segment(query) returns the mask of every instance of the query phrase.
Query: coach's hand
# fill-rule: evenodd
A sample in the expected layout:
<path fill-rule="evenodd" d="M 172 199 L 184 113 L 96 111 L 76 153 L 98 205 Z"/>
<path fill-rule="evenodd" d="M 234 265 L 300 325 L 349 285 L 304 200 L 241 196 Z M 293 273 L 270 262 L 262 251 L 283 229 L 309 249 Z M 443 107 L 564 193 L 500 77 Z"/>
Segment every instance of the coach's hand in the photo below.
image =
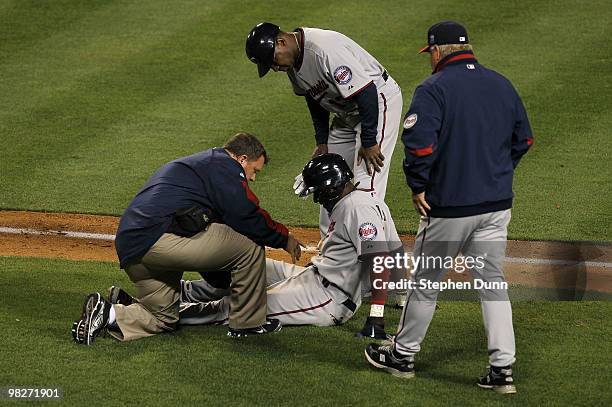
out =
<path fill-rule="evenodd" d="M 290 233 L 288 236 L 287 246 L 284 250 L 290 255 L 292 259 L 292 263 L 294 264 L 300 259 L 301 255 L 301 246 L 304 246 Z"/>
<path fill-rule="evenodd" d="M 412 200 L 414 205 L 417 212 L 418 213 L 423 216 L 428 216 L 427 212 L 431 210 L 430 206 L 429 205 L 425 199 L 425 194 L 423 191 L 422 193 L 416 194 L 412 194 Z"/>
<path fill-rule="evenodd" d="M 369 175 L 372 175 L 372 171 L 380 172 L 385 158 L 380 149 L 379 143 L 367 148 L 361 147 L 359 151 L 358 156 L 357 165 L 360 165 L 362 160 L 364 160 L 366 164 L 366 168 Z"/>
<path fill-rule="evenodd" d="M 327 154 L 328 152 L 328 145 L 326 144 L 318 144 L 314 150 L 312 155 L 312 159 L 313 158 L 323 154 Z"/>

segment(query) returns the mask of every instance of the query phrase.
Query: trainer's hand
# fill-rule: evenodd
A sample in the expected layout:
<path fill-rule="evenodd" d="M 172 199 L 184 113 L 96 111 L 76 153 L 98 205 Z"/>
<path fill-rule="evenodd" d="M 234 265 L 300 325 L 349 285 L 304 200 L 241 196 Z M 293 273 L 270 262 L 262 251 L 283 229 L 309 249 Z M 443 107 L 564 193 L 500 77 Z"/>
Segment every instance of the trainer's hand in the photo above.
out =
<path fill-rule="evenodd" d="M 372 171 L 380 172 L 382 166 L 385 158 L 381 152 L 379 144 L 375 144 L 375 145 L 367 148 L 361 147 L 359 151 L 358 156 L 357 165 L 360 165 L 362 160 L 364 160 L 366 164 L 366 168 L 369 175 L 372 175 Z"/>
<path fill-rule="evenodd" d="M 431 210 L 430 206 L 429 205 L 425 199 L 425 194 L 423 191 L 422 193 L 416 194 L 412 194 L 412 200 L 414 205 L 417 212 L 418 213 L 423 216 L 428 216 L 427 212 Z"/>
<path fill-rule="evenodd" d="M 291 233 L 288 236 L 287 246 L 284 250 L 290 255 L 292 259 L 292 263 L 294 264 L 300 259 L 301 255 L 301 246 L 303 246 L 302 242 L 301 244 Z"/>
<path fill-rule="evenodd" d="M 327 154 L 328 152 L 328 145 L 326 144 L 318 144 L 314 150 L 312 155 L 312 159 L 313 158 L 323 154 Z"/>

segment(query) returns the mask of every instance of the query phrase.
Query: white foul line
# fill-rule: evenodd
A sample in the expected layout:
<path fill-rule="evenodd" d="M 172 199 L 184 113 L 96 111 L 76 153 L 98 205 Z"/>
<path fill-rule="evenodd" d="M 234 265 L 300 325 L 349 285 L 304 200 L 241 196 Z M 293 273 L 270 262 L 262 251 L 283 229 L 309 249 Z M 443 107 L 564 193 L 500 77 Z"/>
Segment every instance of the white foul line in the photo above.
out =
<path fill-rule="evenodd" d="M 44 231 L 40 230 L 21 228 L 0 227 L 0 234 L 15 234 L 38 235 L 62 236 L 66 237 L 108 241 L 114 241 L 116 236 L 109 234 L 104 234 L 68 231 L 50 230 Z M 601 268 L 612 268 L 612 262 L 601 262 L 587 261 L 583 262 L 562 260 L 531 258 L 505 257 L 505 262 L 519 264 L 544 265 L 573 266 L 580 264 L 590 267 Z M 317 253 L 317 246 L 304 246 L 302 251 L 308 253 Z"/>
<path fill-rule="evenodd" d="M 98 240 L 114 241 L 116 236 L 108 234 L 88 233 L 83 232 L 63 231 L 50 230 L 44 231 L 32 229 L 16 228 L 4 227 L 0 227 L 0 233 L 11 234 L 41 235 L 63 236 L 66 237 L 81 238 L 85 239 Z"/>

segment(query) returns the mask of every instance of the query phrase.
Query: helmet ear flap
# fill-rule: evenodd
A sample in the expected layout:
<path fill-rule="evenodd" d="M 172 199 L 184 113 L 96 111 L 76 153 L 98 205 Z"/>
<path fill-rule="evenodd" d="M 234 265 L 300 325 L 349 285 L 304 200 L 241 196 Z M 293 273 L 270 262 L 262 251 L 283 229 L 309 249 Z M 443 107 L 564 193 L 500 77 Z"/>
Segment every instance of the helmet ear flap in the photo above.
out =
<path fill-rule="evenodd" d="M 314 194 L 314 201 L 322 204 L 325 205 L 326 203 L 333 202 L 339 199 L 343 191 L 346 184 L 342 184 L 335 187 L 324 188 L 319 190 Z"/>

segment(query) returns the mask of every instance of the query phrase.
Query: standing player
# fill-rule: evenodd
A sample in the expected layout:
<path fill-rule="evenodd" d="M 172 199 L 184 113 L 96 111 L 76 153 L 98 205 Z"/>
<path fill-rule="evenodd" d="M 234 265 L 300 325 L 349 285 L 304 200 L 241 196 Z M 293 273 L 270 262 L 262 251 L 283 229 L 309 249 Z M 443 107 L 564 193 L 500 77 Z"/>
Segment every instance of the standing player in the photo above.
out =
<path fill-rule="evenodd" d="M 266 259 L 267 299 L 267 316 L 278 320 L 284 325 L 306 325 L 327 326 L 341 324 L 352 316 L 361 303 L 362 274 L 371 272 L 370 261 L 372 257 L 403 250 L 388 208 L 382 201 L 366 192 L 355 188 L 350 181 L 354 175 L 342 157 L 336 154 L 323 154 L 312 159 L 305 167 L 303 173 L 305 188 L 301 195 L 313 194 L 315 202 L 319 203 L 329 212 L 330 225 L 322 241 L 320 255 L 312 257 L 312 267 L 303 267 L 270 259 Z M 222 323 L 227 319 L 230 309 L 229 297 L 224 297 L 215 301 L 209 284 L 201 280 L 183 285 L 182 297 L 193 303 L 182 305 L 180 324 Z M 384 320 L 382 310 L 379 314 L 368 318 L 364 329 L 360 332 L 362 336 L 384 337 Z M 381 305 L 385 302 L 386 290 L 372 290 L 373 303 Z M 388 271 L 379 274 L 371 273 L 374 279 L 388 280 Z"/>
<path fill-rule="evenodd" d="M 355 174 L 355 184 L 360 189 L 384 201 L 390 164 L 397 137 L 402 108 L 402 98 L 401 89 L 379 62 L 353 40 L 338 32 L 313 28 L 299 28 L 292 32 L 283 32 L 276 24 L 262 23 L 252 29 L 246 40 L 246 54 L 251 61 L 257 64 L 260 78 L 270 70 L 286 72 L 297 95 L 304 96 L 310 112 L 315 130 L 316 147 L 313 156 L 329 152 L 341 155 Z M 326 209 L 321 206 L 320 219 L 320 229 L 322 238 L 330 225 Z M 300 182 L 299 175 L 296 179 L 296 188 Z M 330 112 L 333 116 L 330 128 Z"/>
<path fill-rule="evenodd" d="M 509 80 L 479 64 L 474 55 L 464 26 L 451 21 L 444 21 L 431 26 L 427 34 L 428 44 L 420 52 L 429 52 L 433 74 L 418 86 L 405 119 L 402 140 L 405 146 L 404 170 L 416 210 L 422 216 L 415 244 L 415 253 L 432 258 L 456 257 L 461 252 L 465 257 L 484 258 L 483 266 L 470 269 L 474 278 L 503 287 L 504 277 L 502 268 L 513 196 L 512 187 L 514 170 L 534 141 L 523 102 Z M 409 378 L 414 376 L 414 357 L 418 352 L 434 313 L 438 290 L 425 288 L 410 290 L 394 343 L 388 346 L 370 345 L 365 351 L 368 362 L 397 376 Z M 511 365 L 515 362 L 515 345 L 511 307 L 507 290 L 484 287 L 478 290 L 488 342 L 489 370 L 477 383 L 481 387 L 505 394 L 516 393 Z M 415 281 L 439 281 L 447 270 L 435 267 L 417 267 L 414 276 Z"/>

